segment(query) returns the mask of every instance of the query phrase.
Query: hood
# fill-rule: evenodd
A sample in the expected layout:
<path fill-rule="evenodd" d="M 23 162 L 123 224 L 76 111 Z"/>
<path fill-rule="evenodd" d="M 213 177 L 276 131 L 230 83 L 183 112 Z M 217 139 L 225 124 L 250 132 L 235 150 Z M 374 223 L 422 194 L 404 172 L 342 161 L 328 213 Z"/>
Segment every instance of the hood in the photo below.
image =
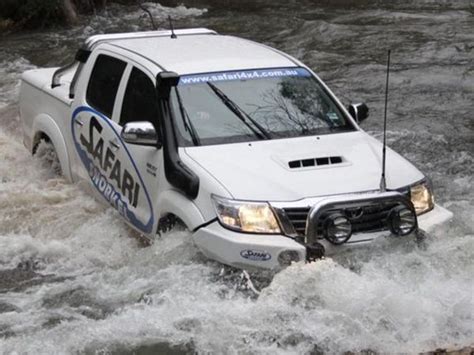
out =
<path fill-rule="evenodd" d="M 184 148 L 184 152 L 192 160 L 191 165 L 198 164 L 224 186 L 235 199 L 273 201 L 290 201 L 319 196 L 360 192 L 378 189 L 380 185 L 382 144 L 362 131 L 306 137 Z M 388 189 L 397 189 L 411 184 L 422 179 L 424 175 L 410 163 L 392 150 L 387 149 L 386 177 Z"/>

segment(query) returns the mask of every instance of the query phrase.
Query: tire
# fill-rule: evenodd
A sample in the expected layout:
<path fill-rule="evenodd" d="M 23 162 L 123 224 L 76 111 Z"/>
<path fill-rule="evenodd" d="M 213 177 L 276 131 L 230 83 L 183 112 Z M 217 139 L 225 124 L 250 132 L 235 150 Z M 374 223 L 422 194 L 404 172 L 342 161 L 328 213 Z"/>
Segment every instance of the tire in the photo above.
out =
<path fill-rule="evenodd" d="M 172 214 L 168 214 L 160 219 L 157 230 L 157 234 L 160 234 L 168 232 L 174 229 L 181 231 L 185 230 L 189 230 L 185 223 L 178 217 Z"/>

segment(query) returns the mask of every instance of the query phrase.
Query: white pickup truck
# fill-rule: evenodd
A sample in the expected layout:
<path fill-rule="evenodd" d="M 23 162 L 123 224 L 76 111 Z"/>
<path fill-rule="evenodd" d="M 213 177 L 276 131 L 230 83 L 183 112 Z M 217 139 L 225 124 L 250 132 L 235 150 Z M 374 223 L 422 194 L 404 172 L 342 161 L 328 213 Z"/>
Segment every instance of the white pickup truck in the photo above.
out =
<path fill-rule="evenodd" d="M 357 124 L 368 116 L 368 108 L 363 104 L 355 104 L 346 109 L 316 74 L 298 60 L 273 48 L 244 39 L 221 35 L 206 29 L 188 29 L 91 36 L 77 53 L 75 62 L 67 67 L 29 70 L 22 75 L 20 107 L 25 146 L 33 153 L 41 140 L 49 141 L 54 147 L 64 176 L 71 182 L 85 181 L 96 197 L 114 207 L 129 225 L 151 238 L 170 220 L 180 220 L 189 230 L 197 247 L 208 257 L 229 265 L 244 268 L 276 268 L 321 256 L 324 249 L 331 253 L 384 236 L 413 235 L 420 230 L 429 232 L 433 227 L 450 219 L 453 214 L 434 203 L 430 184 L 424 175 L 400 155 L 387 148 L 386 189 L 379 189 L 382 160 L 382 144 L 363 131 Z"/>

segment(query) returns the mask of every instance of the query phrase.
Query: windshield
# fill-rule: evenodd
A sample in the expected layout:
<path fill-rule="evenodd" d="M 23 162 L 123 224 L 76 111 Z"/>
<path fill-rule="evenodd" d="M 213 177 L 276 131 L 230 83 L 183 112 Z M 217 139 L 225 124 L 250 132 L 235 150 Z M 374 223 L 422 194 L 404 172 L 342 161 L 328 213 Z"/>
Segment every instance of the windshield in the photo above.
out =
<path fill-rule="evenodd" d="M 204 145 L 317 135 L 351 130 L 355 129 L 351 122 L 347 119 L 317 80 L 304 68 L 282 68 L 278 69 L 252 70 L 182 76 L 172 95 L 172 102 L 180 144 L 185 146 Z"/>

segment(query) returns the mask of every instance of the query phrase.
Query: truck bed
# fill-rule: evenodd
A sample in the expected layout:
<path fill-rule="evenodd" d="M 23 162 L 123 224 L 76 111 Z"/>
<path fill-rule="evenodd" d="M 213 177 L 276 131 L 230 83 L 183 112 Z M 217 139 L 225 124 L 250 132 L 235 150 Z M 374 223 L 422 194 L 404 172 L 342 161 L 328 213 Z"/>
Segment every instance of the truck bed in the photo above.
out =
<path fill-rule="evenodd" d="M 61 85 L 51 89 L 51 83 L 54 72 L 59 68 L 46 68 L 29 70 L 22 75 L 22 81 L 25 82 L 49 95 L 50 95 L 67 104 L 68 104 L 72 101 L 69 98 L 69 89 L 76 67 L 74 67 L 62 76 L 60 81 Z"/>
<path fill-rule="evenodd" d="M 35 127 L 41 126 L 42 121 L 51 120 L 57 125 L 61 132 L 68 132 L 71 107 L 73 100 L 69 98 L 69 87 L 76 68 L 74 67 L 63 75 L 60 81 L 61 85 L 51 89 L 51 82 L 53 75 L 57 68 L 32 69 L 23 74 L 21 79 L 20 100 L 20 113 L 24 138 L 24 145 L 32 152 L 38 139 Z"/>

